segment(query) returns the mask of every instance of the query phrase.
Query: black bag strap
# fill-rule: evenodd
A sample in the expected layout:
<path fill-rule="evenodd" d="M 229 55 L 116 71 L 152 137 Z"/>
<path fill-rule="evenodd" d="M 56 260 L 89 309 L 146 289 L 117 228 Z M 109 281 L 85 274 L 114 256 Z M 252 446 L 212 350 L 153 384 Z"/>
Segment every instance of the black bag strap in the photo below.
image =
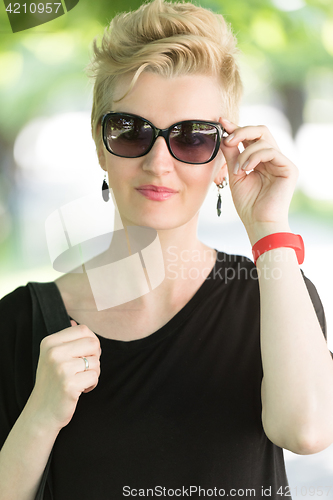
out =
<path fill-rule="evenodd" d="M 40 349 L 40 344 L 43 338 L 71 326 L 70 320 L 65 307 L 57 285 L 53 282 L 42 283 L 30 282 L 27 285 L 30 291 L 32 302 L 32 320 L 33 324 L 32 333 L 32 353 L 33 371 L 34 383 L 35 381 Z M 52 485 L 52 478 L 50 472 L 50 467 L 53 451 L 52 449 L 42 476 L 40 484 L 36 495 L 35 500 L 43 500 L 45 488 L 48 500 L 53 500 Z"/>

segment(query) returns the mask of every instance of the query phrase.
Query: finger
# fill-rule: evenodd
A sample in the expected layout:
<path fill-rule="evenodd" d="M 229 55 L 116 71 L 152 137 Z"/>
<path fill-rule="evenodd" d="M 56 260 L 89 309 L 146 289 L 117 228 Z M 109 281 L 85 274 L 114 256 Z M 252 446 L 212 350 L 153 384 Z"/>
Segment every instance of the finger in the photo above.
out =
<path fill-rule="evenodd" d="M 72 369 L 74 369 L 75 374 L 81 372 L 90 370 L 94 370 L 99 376 L 100 370 L 100 362 L 98 357 L 96 356 L 88 356 L 88 355 L 82 357 L 74 358 L 71 363 L 71 364 Z M 86 370 L 86 365 L 84 360 L 83 357 L 87 359 L 88 364 L 88 368 Z"/>
<path fill-rule="evenodd" d="M 238 127 L 239 126 L 235 124 L 224 118 L 220 117 L 219 120 L 219 121 L 222 125 L 225 131 L 229 134 L 233 133 Z"/>
<path fill-rule="evenodd" d="M 240 153 L 240 152 L 236 144 L 234 147 L 227 147 L 224 145 L 224 141 L 222 138 L 221 142 L 220 147 L 227 163 L 228 170 L 229 176 L 233 175 L 233 171 L 237 162 L 237 159 Z M 238 126 L 224 119 L 220 118 L 219 120 L 224 129 L 229 133 L 236 129 Z"/>
<path fill-rule="evenodd" d="M 87 393 L 93 390 L 97 385 L 97 383 L 87 388 L 82 391 L 83 393 Z"/>
<path fill-rule="evenodd" d="M 54 347 L 58 352 L 57 356 L 63 359 L 71 357 L 73 358 L 94 355 L 100 355 L 100 344 L 98 338 L 95 336 L 94 338 L 92 337 L 81 338 L 66 342 Z"/>
<path fill-rule="evenodd" d="M 245 162 L 247 162 L 251 155 L 252 155 L 258 151 L 267 149 L 271 149 L 272 147 L 267 141 L 263 140 L 259 140 L 259 141 L 254 143 L 250 145 L 241 153 L 239 155 L 237 160 L 241 169 Z"/>
<path fill-rule="evenodd" d="M 88 392 L 97 386 L 98 382 L 98 378 L 99 378 L 97 374 L 94 370 L 87 370 L 89 371 L 80 372 L 75 375 L 73 383 L 75 384 L 76 388 L 79 392 Z"/>
<path fill-rule="evenodd" d="M 76 321 L 71 319 L 70 322 L 72 326 L 77 326 L 77 325 Z"/>
<path fill-rule="evenodd" d="M 95 385 L 93 385 L 87 388 L 82 391 L 83 393 L 87 393 L 93 390 L 97 385 L 96 383 Z"/>
<path fill-rule="evenodd" d="M 98 337 L 85 325 L 81 324 L 79 325 L 75 325 L 48 336 L 44 337 L 42 341 L 43 344 L 48 347 L 61 344 L 63 342 L 71 341 L 77 339 L 85 337 Z"/>
<path fill-rule="evenodd" d="M 239 127 L 233 131 L 234 132 L 224 139 L 224 144 L 228 146 L 234 146 L 240 143 L 240 142 L 245 143 L 249 141 L 258 141 L 262 139 L 267 141 L 270 145 L 278 150 L 280 150 L 276 142 L 271 134 L 269 130 L 266 126 L 248 126 L 244 127 Z"/>
<path fill-rule="evenodd" d="M 252 170 L 261 163 L 268 163 L 274 171 L 274 175 L 278 177 L 289 177 L 291 172 L 295 171 L 295 175 L 297 171 L 297 167 L 288 159 L 281 153 L 273 148 L 266 149 L 262 149 L 252 154 L 246 162 L 242 166 L 242 171 L 247 171 Z"/>

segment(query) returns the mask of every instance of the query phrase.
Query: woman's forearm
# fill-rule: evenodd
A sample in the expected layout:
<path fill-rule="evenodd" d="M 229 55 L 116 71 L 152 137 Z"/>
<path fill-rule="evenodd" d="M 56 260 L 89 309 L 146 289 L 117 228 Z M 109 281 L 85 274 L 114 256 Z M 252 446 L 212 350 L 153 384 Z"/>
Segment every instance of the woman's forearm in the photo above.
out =
<path fill-rule="evenodd" d="M 41 420 L 34 410 L 33 405 L 30 398 L 27 403 L 8 436 L 0 452 L 0 500 L 34 500 L 44 470 L 54 443 L 58 434 L 60 429 L 56 430 L 45 422 Z"/>
<path fill-rule="evenodd" d="M 289 248 L 279 248 L 262 254 L 257 262 L 260 292 L 261 326 L 261 349 L 264 375 L 262 385 L 263 423 L 266 434 L 275 444 L 301 454 L 315 453 L 329 446 L 333 439 L 333 363 L 305 283 L 300 271 L 295 251 Z M 251 245 L 266 234 L 252 235 Z"/>

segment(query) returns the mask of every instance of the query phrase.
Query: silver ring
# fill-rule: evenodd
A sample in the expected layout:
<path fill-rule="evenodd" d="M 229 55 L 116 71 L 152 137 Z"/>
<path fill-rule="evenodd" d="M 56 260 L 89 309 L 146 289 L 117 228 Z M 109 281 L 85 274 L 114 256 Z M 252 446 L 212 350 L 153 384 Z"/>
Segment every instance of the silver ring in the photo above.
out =
<path fill-rule="evenodd" d="M 82 357 L 82 360 L 83 358 L 85 364 L 85 368 L 84 371 L 87 371 L 89 368 L 89 363 L 86 357 Z"/>

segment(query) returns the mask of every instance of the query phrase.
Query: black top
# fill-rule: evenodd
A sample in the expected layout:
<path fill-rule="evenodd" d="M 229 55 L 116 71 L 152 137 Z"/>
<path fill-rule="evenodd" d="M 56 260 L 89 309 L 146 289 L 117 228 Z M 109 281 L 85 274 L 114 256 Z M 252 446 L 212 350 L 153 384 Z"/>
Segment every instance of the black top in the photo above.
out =
<path fill-rule="evenodd" d="M 261 416 L 261 383 L 263 375 L 260 346 L 260 310 L 258 277 L 254 263 L 245 257 L 218 252 L 216 264 L 207 278 L 187 304 L 165 325 L 145 338 L 129 341 L 107 339 L 98 335 L 102 347 L 100 380 L 96 388 L 89 393 L 81 395 L 71 422 L 60 431 L 54 446 L 51 466 L 55 500 L 116 500 L 132 495 L 153 497 L 170 496 L 203 498 L 203 488 L 207 495 L 217 499 L 225 489 L 225 496 L 253 496 L 263 499 L 262 489 L 270 489 L 270 498 L 279 499 L 289 492 L 282 449 L 271 442 L 263 431 Z M 31 301 L 28 286 L 18 288 L 0 301 L 1 362 L 0 367 L 0 448 L 30 395 L 33 384 L 31 354 Z M 326 325 L 323 307 L 315 287 L 302 273 L 325 337 Z M 235 495 L 235 490 L 245 490 Z"/>

